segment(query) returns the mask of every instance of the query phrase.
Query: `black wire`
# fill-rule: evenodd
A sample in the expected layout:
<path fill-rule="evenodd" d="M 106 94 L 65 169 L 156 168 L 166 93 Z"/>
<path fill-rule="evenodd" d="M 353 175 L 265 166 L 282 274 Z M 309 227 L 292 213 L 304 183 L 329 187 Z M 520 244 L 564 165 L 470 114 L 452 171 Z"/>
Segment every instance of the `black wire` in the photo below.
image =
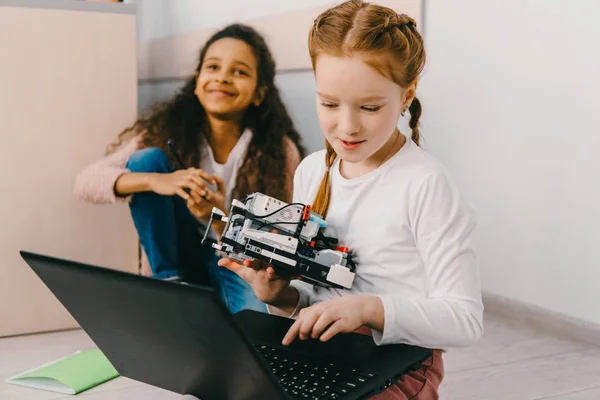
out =
<path fill-rule="evenodd" d="M 305 205 L 301 203 L 290 203 L 292 204 L 288 204 L 273 212 L 269 214 L 260 216 L 261 215 L 255 215 L 256 218 L 266 218 L 276 214 L 287 208 L 291 206 L 298 205 L 304 207 Z"/>

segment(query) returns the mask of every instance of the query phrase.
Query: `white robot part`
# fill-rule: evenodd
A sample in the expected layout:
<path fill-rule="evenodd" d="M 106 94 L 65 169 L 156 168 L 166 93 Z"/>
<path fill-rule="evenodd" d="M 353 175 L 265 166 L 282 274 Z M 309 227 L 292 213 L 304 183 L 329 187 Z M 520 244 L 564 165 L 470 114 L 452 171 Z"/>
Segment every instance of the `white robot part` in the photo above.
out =
<path fill-rule="evenodd" d="M 331 265 L 338 264 L 342 266 L 346 266 L 345 254 L 339 251 L 329 249 L 321 250 L 315 253 L 315 261 L 324 264 Z"/>
<path fill-rule="evenodd" d="M 242 230 L 241 234 L 242 238 L 251 239 L 262 243 L 288 252 L 293 254 L 296 252 L 298 244 L 298 240 L 292 237 L 281 235 L 276 233 L 272 233 L 264 231 L 260 231 L 252 229 L 247 230 Z"/>
<path fill-rule="evenodd" d="M 327 276 L 327 281 L 337 284 L 349 290 L 352 286 L 355 275 L 350 269 L 344 266 L 337 264 L 331 266 Z"/>

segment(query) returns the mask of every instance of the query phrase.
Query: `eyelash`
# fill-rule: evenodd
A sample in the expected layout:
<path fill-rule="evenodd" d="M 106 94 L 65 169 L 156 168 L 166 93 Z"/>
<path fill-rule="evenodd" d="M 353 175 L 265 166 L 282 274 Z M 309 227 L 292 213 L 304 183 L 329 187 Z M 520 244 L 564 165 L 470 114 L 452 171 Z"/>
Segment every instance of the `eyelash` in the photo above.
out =
<path fill-rule="evenodd" d="M 376 112 L 380 110 L 382 106 L 368 107 L 363 106 L 362 109 L 368 112 Z M 326 108 L 332 109 L 337 108 L 337 105 L 333 103 L 331 103 L 321 102 L 320 104 Z"/>
<path fill-rule="evenodd" d="M 369 107 L 364 107 L 363 105 L 362 109 L 369 112 L 376 112 L 380 110 L 381 108 L 381 106 Z"/>
<path fill-rule="evenodd" d="M 249 76 L 247 75 L 249 74 L 242 70 L 234 70 L 234 74 L 235 73 L 242 75 Z M 211 70 L 217 70 L 218 68 L 218 66 L 216 65 L 208 65 L 207 68 Z"/>
<path fill-rule="evenodd" d="M 333 109 L 331 108 L 335 108 L 338 106 L 332 103 L 321 102 L 320 104 L 325 107 L 328 108 Z"/>

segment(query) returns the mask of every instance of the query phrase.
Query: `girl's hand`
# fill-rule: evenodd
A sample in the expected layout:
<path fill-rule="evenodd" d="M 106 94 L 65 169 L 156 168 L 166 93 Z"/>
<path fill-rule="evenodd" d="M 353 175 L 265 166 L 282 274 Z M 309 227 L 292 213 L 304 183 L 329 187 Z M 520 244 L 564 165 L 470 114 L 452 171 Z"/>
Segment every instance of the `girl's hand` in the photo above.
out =
<path fill-rule="evenodd" d="M 383 304 L 378 297 L 370 295 L 351 295 L 319 303 L 301 310 L 298 317 L 283 339 L 282 344 L 287 346 L 298 336 L 302 341 L 309 338 L 318 339 L 324 342 L 341 332 L 352 332 L 365 325 L 375 329 L 383 330 Z"/>
<path fill-rule="evenodd" d="M 187 201 L 190 196 L 184 189 L 189 189 L 191 193 L 195 193 L 199 194 L 202 190 L 206 190 L 205 181 L 211 181 L 212 177 L 201 169 L 190 168 L 185 170 L 178 170 L 172 173 L 165 174 L 161 173 L 152 174 L 148 182 L 150 190 L 155 193 L 168 196 L 178 195 Z"/>
<path fill-rule="evenodd" d="M 216 176 L 212 176 L 206 181 L 217 185 L 217 192 L 212 192 L 209 190 L 205 186 L 198 192 L 191 191 L 186 203 L 189 210 L 198 218 L 205 222 L 209 221 L 213 206 L 224 212 L 227 216 L 228 213 L 225 207 L 226 187 L 222 179 Z M 214 228 L 220 236 L 225 225 L 215 223 Z"/>
<path fill-rule="evenodd" d="M 294 308 L 298 301 L 298 295 L 296 291 L 289 286 L 293 277 L 282 277 L 277 275 L 271 265 L 259 260 L 252 262 L 246 260 L 243 265 L 227 258 L 222 258 L 218 263 L 218 265 L 225 267 L 239 275 L 243 279 L 252 287 L 258 299 L 263 302 L 279 308 L 291 307 Z"/>

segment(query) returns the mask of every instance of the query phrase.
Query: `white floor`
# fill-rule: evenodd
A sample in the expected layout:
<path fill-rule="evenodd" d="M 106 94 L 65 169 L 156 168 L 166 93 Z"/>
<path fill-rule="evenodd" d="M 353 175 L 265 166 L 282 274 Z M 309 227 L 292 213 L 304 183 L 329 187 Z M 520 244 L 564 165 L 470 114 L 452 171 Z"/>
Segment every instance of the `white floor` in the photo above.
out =
<path fill-rule="evenodd" d="M 486 333 L 478 345 L 468 349 L 453 350 L 445 354 L 446 375 L 440 394 L 442 400 L 491 400 L 496 399 L 509 400 L 587 400 L 600 399 L 600 348 L 554 337 L 516 324 L 495 316 L 486 316 Z M 32 367 L 67 355 L 77 350 L 93 347 L 93 343 L 82 330 L 0 339 L 0 400 L 44 400 L 71 399 L 72 396 L 40 391 L 6 384 L 5 379 Z M 181 399 L 178 395 L 121 377 L 76 396 L 86 400 L 108 399 L 113 400 L 137 399 L 156 400 Z"/>

